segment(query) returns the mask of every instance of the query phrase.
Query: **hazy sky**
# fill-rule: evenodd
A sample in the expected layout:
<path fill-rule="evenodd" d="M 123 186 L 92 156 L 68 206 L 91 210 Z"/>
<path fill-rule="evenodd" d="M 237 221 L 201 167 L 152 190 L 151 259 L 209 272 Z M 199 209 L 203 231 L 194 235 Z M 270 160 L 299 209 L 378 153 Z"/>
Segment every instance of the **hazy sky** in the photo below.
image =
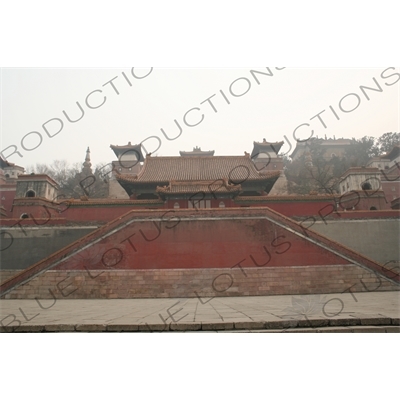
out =
<path fill-rule="evenodd" d="M 285 140 L 282 152 L 289 152 L 290 146 L 284 138 L 285 134 L 295 148 L 294 130 L 301 124 L 311 124 L 299 128 L 296 133 L 297 139 L 306 139 L 314 129 L 314 136 L 360 138 L 365 135 L 379 137 L 382 133 L 400 131 L 400 113 L 399 68 L 384 67 L 373 69 L 348 68 L 336 69 L 316 69 L 272 67 L 252 67 L 241 69 L 166 69 L 128 68 L 114 69 L 1 69 L 1 149 L 6 157 L 15 150 L 7 146 L 16 145 L 22 157 L 15 153 L 6 159 L 24 167 L 40 163 L 50 163 L 56 159 L 65 159 L 72 163 L 84 161 L 86 148 L 90 146 L 92 164 L 111 161 L 116 158 L 109 146 L 141 142 L 151 136 L 159 137 L 161 144 L 156 138 L 143 143 L 146 149 L 161 156 L 179 155 L 179 150 L 191 150 L 196 145 L 205 150 L 215 150 L 215 155 L 243 155 L 244 151 L 251 152 L 254 141 L 276 141 Z M 79 119 L 83 114 L 76 103 L 80 104 L 85 114 L 78 122 L 69 122 L 63 111 L 73 120 Z M 378 83 L 382 91 L 362 90 L 360 85 L 378 89 Z M 175 140 L 168 140 L 165 136 L 174 139 L 180 131 L 174 120 L 182 127 L 182 134 Z M 53 137 L 49 137 L 42 124 Z"/>

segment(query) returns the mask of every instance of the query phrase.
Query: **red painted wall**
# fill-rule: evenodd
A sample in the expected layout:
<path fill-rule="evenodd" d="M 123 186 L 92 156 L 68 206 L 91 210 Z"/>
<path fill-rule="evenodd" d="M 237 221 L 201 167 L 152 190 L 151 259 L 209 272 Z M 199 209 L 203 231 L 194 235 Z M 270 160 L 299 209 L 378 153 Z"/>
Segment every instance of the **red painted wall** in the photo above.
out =
<path fill-rule="evenodd" d="M 257 219 L 221 220 L 172 220 L 163 222 L 149 221 L 135 222 L 76 255 L 72 259 L 62 262 L 57 269 L 122 269 L 231 268 L 240 263 L 240 267 L 300 266 L 311 265 L 332 265 L 347 264 L 345 260 L 307 241 L 269 221 Z"/>
<path fill-rule="evenodd" d="M 62 213 L 68 221 L 79 222 L 108 222 L 132 210 L 132 205 L 117 205 L 115 206 L 98 206 L 80 207 L 76 207 L 72 206 Z"/>
<path fill-rule="evenodd" d="M 222 201 L 225 205 L 225 208 L 232 207 L 238 207 L 238 205 L 231 199 L 208 199 L 210 202 L 210 208 L 220 208 L 220 204 Z M 180 204 L 179 205 L 179 208 L 185 209 L 189 208 L 189 200 L 175 199 L 177 200 L 167 200 L 165 207 L 167 209 L 174 209 L 176 203 Z M 195 208 L 201 208 L 201 205 L 197 202 L 202 199 L 202 195 L 198 194 L 197 196 L 193 196 L 192 200 L 192 204 L 193 202 L 195 206 Z"/>
<path fill-rule="evenodd" d="M 391 182 L 385 181 L 381 181 L 382 186 L 382 190 L 384 191 L 386 199 L 389 203 L 395 199 L 400 197 L 400 181 L 395 181 Z"/>
<path fill-rule="evenodd" d="M 11 189 L 7 187 L 7 185 L 0 187 L 0 205 L 4 207 L 7 213 L 7 216 L 11 217 L 12 213 L 11 210 L 16 191 L 16 186 Z"/>
<path fill-rule="evenodd" d="M 72 223 L 83 223 L 87 222 L 100 223 L 106 223 L 132 210 L 132 205 L 122 205 L 106 206 L 102 205 L 96 206 L 83 206 L 79 207 L 73 206 L 69 207 L 67 202 L 58 206 L 50 203 L 46 205 L 32 205 L 28 206 L 22 205 L 14 205 L 12 214 L 12 218 L 19 220 L 21 215 L 24 213 L 28 214 L 30 218 L 47 220 L 47 224 L 53 224 L 54 220 L 62 219 L 67 222 Z M 29 219 L 23 221 L 23 223 L 29 223 Z"/>
<path fill-rule="evenodd" d="M 134 209 L 136 209 L 140 212 L 146 208 L 133 208 L 131 204 L 127 204 L 75 206 L 68 207 L 68 202 L 55 208 L 48 207 L 46 208 L 42 205 L 25 206 L 21 205 L 14 205 L 12 213 L 13 217 L 9 219 L 1 219 L 0 224 L 4 226 L 11 226 L 19 222 L 23 225 L 57 225 L 71 223 L 86 223 L 103 224 L 111 221 Z M 352 210 L 335 212 L 333 208 L 334 201 L 322 198 L 314 201 L 301 201 L 300 199 L 288 201 L 277 198 L 276 201 L 266 201 L 262 203 L 255 203 L 250 205 L 236 204 L 232 200 L 228 199 L 223 200 L 227 208 L 235 207 L 245 209 L 260 207 L 267 207 L 288 217 L 303 220 L 311 216 L 317 219 L 336 219 L 394 217 L 399 215 L 393 211 L 381 206 L 381 203 L 386 201 L 382 198 L 375 199 L 361 198 L 357 207 L 363 207 L 363 210 L 353 211 Z M 171 200 L 163 207 L 173 209 L 174 203 L 179 201 L 180 209 L 187 209 L 188 204 L 187 200 Z M 35 218 L 20 220 L 21 213 L 27 213 Z M 219 200 L 212 199 L 211 204 L 213 208 L 219 209 Z M 374 203 L 378 211 L 369 211 L 369 207 Z M 54 206 L 49 201 L 49 205 Z"/>

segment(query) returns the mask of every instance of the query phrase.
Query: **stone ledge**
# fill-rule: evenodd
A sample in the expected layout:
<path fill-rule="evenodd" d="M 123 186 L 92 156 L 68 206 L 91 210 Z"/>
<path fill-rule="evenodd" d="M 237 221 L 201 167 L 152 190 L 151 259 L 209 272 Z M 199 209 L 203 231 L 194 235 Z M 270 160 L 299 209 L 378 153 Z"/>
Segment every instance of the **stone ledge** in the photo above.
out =
<path fill-rule="evenodd" d="M 289 320 L 263 321 L 223 322 L 189 322 L 162 324 L 158 323 L 122 324 L 58 324 L 36 325 L 4 326 L 0 326 L 0 333 L 10 333 L 45 332 L 49 333 L 62 332 L 140 332 L 146 333 L 159 332 L 188 332 L 192 331 L 207 332 L 219 331 L 230 332 L 269 332 L 273 333 L 294 332 L 316 332 L 320 333 L 327 332 L 333 333 L 344 332 L 400 332 L 399 318 L 390 318 L 382 316 L 378 318 L 347 318 L 327 319 Z"/>
<path fill-rule="evenodd" d="M 329 319 L 329 326 L 352 326 L 361 325 L 361 322 L 359 318 L 336 318 L 334 319 Z"/>
<path fill-rule="evenodd" d="M 137 324 L 116 324 L 114 325 L 107 325 L 107 332 L 137 332 L 139 329 L 139 325 Z"/>
<path fill-rule="evenodd" d="M 202 324 L 200 323 L 171 323 L 170 326 L 170 330 L 173 331 L 200 331 L 202 327 Z"/>
<path fill-rule="evenodd" d="M 80 324 L 75 326 L 75 330 L 79 332 L 105 332 L 107 327 L 106 325 L 102 324 Z"/>
<path fill-rule="evenodd" d="M 249 321 L 245 321 L 247 322 L 236 322 L 235 321 L 234 326 L 236 330 L 240 330 L 247 329 L 245 330 L 257 329 L 261 329 L 265 328 L 265 322 Z"/>
<path fill-rule="evenodd" d="M 301 328 L 310 328 L 328 326 L 329 324 L 329 320 L 327 319 L 308 319 L 304 320 L 299 320 L 298 323 L 298 327 Z"/>
<path fill-rule="evenodd" d="M 44 331 L 47 332 L 74 332 L 75 330 L 75 326 L 71 324 L 58 324 L 54 325 L 46 325 Z"/>
<path fill-rule="evenodd" d="M 265 328 L 268 329 L 284 329 L 295 328 L 298 326 L 298 322 L 300 321 L 292 319 L 294 320 L 283 320 L 271 321 L 267 321 L 265 324 Z"/>
<path fill-rule="evenodd" d="M 146 324 L 139 324 L 138 329 L 141 332 L 149 332 L 147 333 L 156 332 L 160 332 L 169 331 L 169 325 L 167 324 L 150 324 L 144 323 Z"/>
<path fill-rule="evenodd" d="M 384 317 L 378 318 L 374 318 L 364 317 L 360 319 L 361 323 L 361 325 L 365 325 L 369 326 L 374 325 L 390 325 L 391 323 L 391 318 Z"/>
<path fill-rule="evenodd" d="M 400 333 L 400 326 L 389 326 L 391 327 L 386 327 L 386 333 Z"/>
<path fill-rule="evenodd" d="M 233 330 L 234 328 L 234 323 L 232 322 L 217 322 L 213 323 L 202 323 L 202 330 L 204 331 L 208 331 L 227 330 Z"/>

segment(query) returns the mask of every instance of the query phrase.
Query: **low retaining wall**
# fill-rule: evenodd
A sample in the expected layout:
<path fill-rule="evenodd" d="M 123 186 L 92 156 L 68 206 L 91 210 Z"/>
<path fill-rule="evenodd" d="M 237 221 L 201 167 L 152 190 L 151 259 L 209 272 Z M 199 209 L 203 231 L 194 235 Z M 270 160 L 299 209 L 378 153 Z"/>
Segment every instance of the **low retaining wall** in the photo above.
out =
<path fill-rule="evenodd" d="M 203 302 L 214 296 L 237 296 L 307 294 L 328 293 L 387 291 L 400 290 L 399 286 L 360 267 L 353 265 L 342 265 L 338 266 L 303 266 L 299 267 L 237 268 L 166 269 L 162 270 L 106 270 L 62 271 L 52 270 L 45 272 L 13 290 L 4 297 L 7 299 L 74 299 L 161 298 L 200 297 Z"/>
<path fill-rule="evenodd" d="M 16 270 L 14 274 L 23 270 L 45 258 L 97 229 L 97 226 L 86 226 L 66 227 L 44 226 L 40 227 L 34 226 L 26 226 L 21 224 L 22 227 L 0 227 L 1 237 L 3 241 L 1 255 L 1 265 L 3 269 L 10 270 Z M 22 220 L 24 224 L 26 220 Z"/>
<path fill-rule="evenodd" d="M 337 220 L 317 221 L 309 228 L 315 231 L 381 264 L 385 264 L 391 261 L 399 262 L 400 258 L 400 249 L 399 245 L 400 229 L 400 220 L 396 217 L 391 219 L 348 220 Z"/>
<path fill-rule="evenodd" d="M 0 272 L 0 283 L 1 283 L 7 280 L 17 274 L 20 271 L 14 270 L 5 270 L 1 269 Z"/>

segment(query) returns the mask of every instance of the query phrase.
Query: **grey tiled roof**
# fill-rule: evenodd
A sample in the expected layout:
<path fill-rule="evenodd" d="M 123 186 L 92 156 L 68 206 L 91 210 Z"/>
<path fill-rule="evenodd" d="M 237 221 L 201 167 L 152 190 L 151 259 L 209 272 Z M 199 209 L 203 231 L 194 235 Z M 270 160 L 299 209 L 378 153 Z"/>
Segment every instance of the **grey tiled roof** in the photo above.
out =
<path fill-rule="evenodd" d="M 147 157 L 140 173 L 135 177 L 124 175 L 117 176 L 118 180 L 127 182 L 148 183 L 179 181 L 213 181 L 221 179 L 225 179 L 234 184 L 240 184 L 246 181 L 265 180 L 270 178 L 274 178 L 279 175 L 279 171 L 258 172 L 249 156 L 237 156 L 183 157 Z"/>

